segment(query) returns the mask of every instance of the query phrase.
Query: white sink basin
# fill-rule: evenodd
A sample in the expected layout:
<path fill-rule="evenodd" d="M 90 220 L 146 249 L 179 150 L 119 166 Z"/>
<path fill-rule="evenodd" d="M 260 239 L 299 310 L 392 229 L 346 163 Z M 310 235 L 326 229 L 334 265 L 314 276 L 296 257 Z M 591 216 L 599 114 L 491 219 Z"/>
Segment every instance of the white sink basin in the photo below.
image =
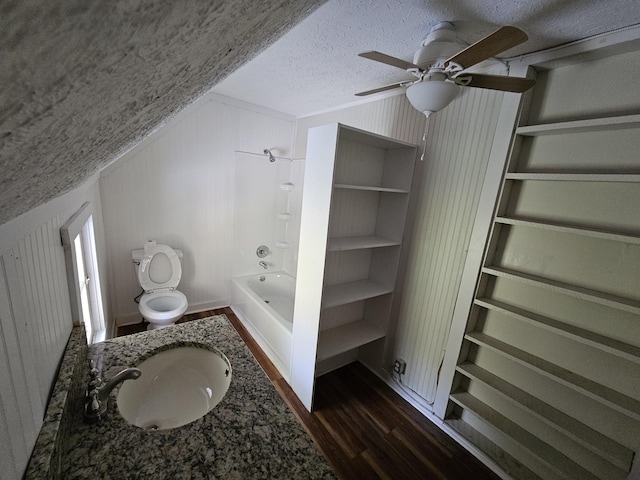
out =
<path fill-rule="evenodd" d="M 214 408 L 222 399 L 227 392 L 231 379 L 231 365 L 223 353 L 196 347 L 184 346 L 163 351 L 147 359 L 137 366 L 142 372 L 141 378 L 125 381 L 120 387 L 117 398 L 117 405 L 121 414 L 129 423 L 143 428 L 160 430 L 173 428 L 184 425 L 198 419 Z"/>

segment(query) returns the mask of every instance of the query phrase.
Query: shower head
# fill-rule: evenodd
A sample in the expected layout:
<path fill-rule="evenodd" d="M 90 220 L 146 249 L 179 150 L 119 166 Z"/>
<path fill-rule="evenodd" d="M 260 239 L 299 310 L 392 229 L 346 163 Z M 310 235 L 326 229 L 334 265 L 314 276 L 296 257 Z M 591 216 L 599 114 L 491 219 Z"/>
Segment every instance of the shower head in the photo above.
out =
<path fill-rule="evenodd" d="M 276 160 L 271 151 L 270 150 L 270 149 L 265 148 L 263 151 L 263 153 L 269 156 L 269 161 L 271 162 L 275 162 Z"/>

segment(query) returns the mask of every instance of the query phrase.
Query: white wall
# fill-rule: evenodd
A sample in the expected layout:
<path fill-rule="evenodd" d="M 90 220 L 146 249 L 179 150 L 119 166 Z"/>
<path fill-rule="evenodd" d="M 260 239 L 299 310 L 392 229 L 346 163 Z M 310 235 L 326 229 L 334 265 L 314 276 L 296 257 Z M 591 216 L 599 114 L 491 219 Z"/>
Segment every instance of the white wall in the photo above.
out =
<path fill-rule="evenodd" d="M 234 247 L 234 208 L 236 152 L 262 153 L 265 148 L 277 149 L 278 155 L 289 158 L 294 119 L 217 95 L 209 95 L 199 101 L 103 172 L 100 181 L 108 252 L 113 314 L 119 323 L 139 322 L 140 318 L 133 300 L 140 290 L 130 258 L 131 250 L 141 247 L 146 240 L 151 239 L 182 249 L 184 253 L 182 281 L 179 288 L 188 298 L 190 312 L 229 305 Z M 252 191 L 237 192 L 247 197 L 258 196 Z"/>
<path fill-rule="evenodd" d="M 96 178 L 92 178 L 81 187 L 0 226 L 0 445 L 0 479 L 20 478 L 25 470 L 42 423 L 49 396 L 61 358 L 72 328 L 72 322 L 63 248 L 61 243 L 59 229 L 85 202 L 90 201 L 95 207 L 94 223 L 103 295 L 103 301 L 107 298 L 105 250 L 99 191 Z"/>
<path fill-rule="evenodd" d="M 478 200 L 500 109 L 502 94 L 480 89 L 466 89 L 451 105 L 429 118 L 426 148 L 423 162 L 417 161 L 412 195 L 413 199 L 408 220 L 412 234 L 408 242 L 407 267 L 402 281 L 400 302 L 396 302 L 397 333 L 391 332 L 387 362 L 399 357 L 407 360 L 407 373 L 403 379 L 404 391 L 415 406 L 429 410 L 435 389 L 438 371 L 451 322 L 452 314 Z M 305 156 L 307 130 L 311 127 L 336 121 L 386 136 L 417 144 L 422 153 L 426 118 L 410 106 L 403 94 L 300 119 L 297 123 L 294 156 Z"/>

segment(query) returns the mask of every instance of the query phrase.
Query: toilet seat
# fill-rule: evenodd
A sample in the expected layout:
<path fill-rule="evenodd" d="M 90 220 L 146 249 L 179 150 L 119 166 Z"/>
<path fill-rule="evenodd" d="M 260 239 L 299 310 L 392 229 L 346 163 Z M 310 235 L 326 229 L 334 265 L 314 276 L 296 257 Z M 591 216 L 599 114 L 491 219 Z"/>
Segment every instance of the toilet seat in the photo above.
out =
<path fill-rule="evenodd" d="M 149 293 L 174 290 L 180 282 L 182 273 L 180 260 L 177 254 L 171 247 L 161 244 L 149 245 L 145 245 L 144 256 L 141 261 L 138 270 L 138 279 L 141 286 L 147 294 Z"/>
<path fill-rule="evenodd" d="M 150 293 L 145 293 L 141 298 L 138 308 L 143 318 L 150 323 L 149 329 L 154 329 L 173 324 L 177 319 L 181 318 L 187 309 L 188 305 L 186 296 L 181 292 L 176 289 L 171 291 L 166 291 Z"/>

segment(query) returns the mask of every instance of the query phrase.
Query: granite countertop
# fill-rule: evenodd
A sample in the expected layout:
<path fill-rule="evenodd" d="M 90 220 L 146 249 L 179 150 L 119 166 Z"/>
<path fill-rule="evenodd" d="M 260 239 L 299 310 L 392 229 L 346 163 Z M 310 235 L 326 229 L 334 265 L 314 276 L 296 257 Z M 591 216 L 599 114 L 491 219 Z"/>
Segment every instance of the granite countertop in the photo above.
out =
<path fill-rule="evenodd" d="M 134 366 L 154 353 L 178 345 L 194 345 L 217 348 L 226 355 L 232 365 L 232 379 L 228 392 L 218 405 L 203 417 L 189 424 L 169 430 L 149 431 L 129 424 L 118 413 L 116 402 L 117 388 L 111 393 L 106 419 L 97 424 L 84 424 L 81 410 L 70 419 L 65 445 L 66 453 L 62 455 L 62 477 L 66 479 L 98 478 L 103 479 L 149 478 L 158 479 L 336 479 L 335 475 L 306 432 L 296 419 L 226 317 L 217 316 L 176 325 L 170 328 L 121 337 L 87 347 L 87 358 L 95 360 L 103 378 L 110 378 L 124 368 Z"/>

